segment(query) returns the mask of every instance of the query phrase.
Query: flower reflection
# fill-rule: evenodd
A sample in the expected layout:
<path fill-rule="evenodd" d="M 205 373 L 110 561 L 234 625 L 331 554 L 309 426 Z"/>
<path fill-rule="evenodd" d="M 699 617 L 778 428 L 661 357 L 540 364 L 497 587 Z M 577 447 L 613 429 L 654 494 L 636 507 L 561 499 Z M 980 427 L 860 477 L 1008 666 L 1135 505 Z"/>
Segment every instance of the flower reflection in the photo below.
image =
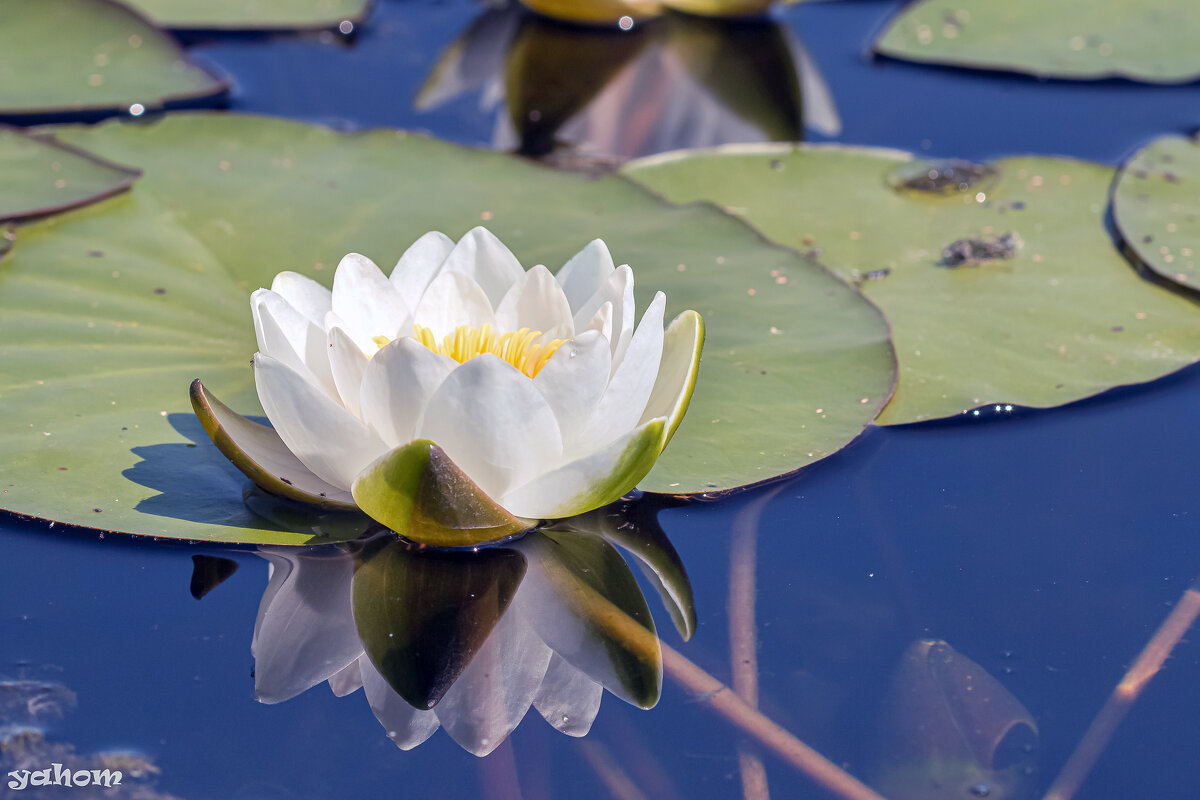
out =
<path fill-rule="evenodd" d="M 613 614 L 623 614 L 654 634 L 654 623 L 634 576 L 612 542 L 621 540 L 659 588 L 682 635 L 688 637 L 696 624 L 690 586 L 675 552 L 650 513 L 625 506 L 605 508 L 570 521 L 571 529 L 539 530 L 502 547 L 454 550 L 416 547 L 386 533 L 345 546 L 262 549 L 259 553 L 270 562 L 270 580 L 262 599 L 254 630 L 255 690 L 262 703 L 280 703 L 326 680 L 339 697 L 362 689 L 373 712 L 391 740 L 403 750 L 417 746 L 441 727 L 463 748 L 479 756 L 489 754 L 519 724 L 531 705 L 555 728 L 571 736 L 585 736 L 597 714 L 604 689 L 639 707 L 650 708 L 658 701 L 662 678 L 661 654 L 656 637 L 623 638 L 610 620 Z"/>
<path fill-rule="evenodd" d="M 802 139 L 804 127 L 823 135 L 837 135 L 841 125 L 827 85 L 801 43 L 787 27 L 769 20 L 716 20 L 673 14 L 635 26 L 631 31 L 573 26 L 522 13 L 517 7 L 485 10 L 443 55 L 415 101 L 418 109 L 432 109 L 465 94 L 479 92 L 482 112 L 496 111 L 493 146 L 542 157 L 564 144 L 576 147 L 580 156 L 632 158 L 675 149 L 713 146 L 729 142 L 786 141 Z"/>

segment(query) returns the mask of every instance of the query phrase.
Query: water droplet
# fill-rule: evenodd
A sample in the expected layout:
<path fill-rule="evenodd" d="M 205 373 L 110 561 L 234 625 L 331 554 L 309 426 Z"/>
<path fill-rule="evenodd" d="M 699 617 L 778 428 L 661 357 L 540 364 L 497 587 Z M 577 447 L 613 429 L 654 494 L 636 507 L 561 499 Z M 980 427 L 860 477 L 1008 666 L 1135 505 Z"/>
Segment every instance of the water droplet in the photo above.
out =
<path fill-rule="evenodd" d="M 145 111 L 144 105 L 139 103 L 133 103 L 129 108 L 129 115 L 136 117 L 143 115 Z"/>
<path fill-rule="evenodd" d="M 627 31 L 632 29 L 634 25 L 634 21 L 631 16 L 621 16 L 618 21 L 618 25 L 621 30 Z"/>
<path fill-rule="evenodd" d="M 975 784 L 969 787 L 969 791 L 973 797 L 988 797 L 991 793 L 990 785 L 982 784 Z"/>

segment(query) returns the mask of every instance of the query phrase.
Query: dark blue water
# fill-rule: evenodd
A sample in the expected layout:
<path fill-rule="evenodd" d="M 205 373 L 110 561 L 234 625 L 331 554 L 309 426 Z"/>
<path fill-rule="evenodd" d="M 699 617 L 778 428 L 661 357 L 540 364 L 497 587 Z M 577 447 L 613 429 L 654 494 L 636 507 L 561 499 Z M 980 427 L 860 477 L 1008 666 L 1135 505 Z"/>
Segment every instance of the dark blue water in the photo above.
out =
<path fill-rule="evenodd" d="M 853 772 L 864 770 L 870 738 L 883 719 L 883 690 L 904 649 L 916 638 L 943 638 L 1001 682 L 1036 718 L 1041 734 L 1035 783 L 1043 792 L 1126 667 L 1200 569 L 1200 500 L 1194 477 L 1200 432 L 1194 421 L 1200 369 L 1064 408 L 867 432 L 857 443 L 792 480 L 765 508 L 759 526 L 757 589 L 761 706 L 768 715 Z M 249 646 L 267 563 L 254 554 L 47 530 L 39 524 L 0 522 L 0 674 L 63 682 L 79 697 L 76 710 L 41 720 L 50 737 L 79 751 L 130 750 L 159 766 L 158 789 L 181 798 L 407 798 L 612 797 L 589 762 L 607 753 L 650 798 L 740 797 L 735 730 L 668 679 L 658 707 L 642 712 L 607 694 L 591 734 L 581 741 L 559 735 L 533 713 L 494 755 L 476 760 L 441 732 L 412 752 L 400 752 L 383 736 L 361 693 L 337 700 L 323 685 L 275 707 L 255 703 Z M 1196 122 L 1200 88 L 1043 82 L 873 61 L 863 55 L 871 35 L 894 10 L 893 2 L 806 3 L 777 16 L 801 38 L 832 90 L 843 127 L 836 140 L 974 158 L 1029 152 L 1066 154 L 1114 163 L 1153 135 L 1184 130 Z M 192 51 L 236 78 L 232 108 L 348 125 L 416 127 L 465 144 L 491 143 L 497 111 L 469 92 L 431 112 L 414 111 L 413 100 L 438 56 L 480 11 L 470 3 L 383 1 L 352 43 L 313 36 L 201 40 Z M 1200 714 L 1200 650 L 1185 640 L 1139 700 L 1083 789 L 1085 798 L 1191 798 L 1200 779 L 1194 752 Z M 683 645 L 652 598 L 663 639 L 722 680 L 730 680 L 727 603 L 731 526 L 753 495 L 665 511 L 660 517 L 689 570 L 696 591 L 700 630 Z M 195 553 L 223 554 L 241 564 L 235 575 L 198 602 L 187 592 Z M 790 766 L 767 756 L 767 776 L 776 797 L 824 797 Z"/>

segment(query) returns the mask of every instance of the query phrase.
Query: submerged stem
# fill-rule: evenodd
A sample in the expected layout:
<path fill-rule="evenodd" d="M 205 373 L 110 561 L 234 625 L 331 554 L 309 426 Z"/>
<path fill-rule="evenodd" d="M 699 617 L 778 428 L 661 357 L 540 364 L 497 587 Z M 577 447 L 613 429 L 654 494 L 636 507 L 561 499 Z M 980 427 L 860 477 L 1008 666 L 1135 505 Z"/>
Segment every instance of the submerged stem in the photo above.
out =
<path fill-rule="evenodd" d="M 1047 793 L 1044 800 L 1070 800 L 1086 778 L 1118 726 L 1144 688 L 1158 671 L 1179 641 L 1200 614 L 1200 577 L 1187 590 L 1140 653 L 1097 715 Z"/>

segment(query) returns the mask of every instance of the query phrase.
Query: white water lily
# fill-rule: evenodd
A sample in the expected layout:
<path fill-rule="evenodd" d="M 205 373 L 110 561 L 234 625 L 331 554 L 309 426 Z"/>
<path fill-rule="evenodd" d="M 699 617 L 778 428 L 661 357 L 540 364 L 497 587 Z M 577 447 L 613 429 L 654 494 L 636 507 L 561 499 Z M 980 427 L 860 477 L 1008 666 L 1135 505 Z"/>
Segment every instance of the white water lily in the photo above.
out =
<path fill-rule="evenodd" d="M 233 414 L 196 382 L 192 402 L 214 441 L 255 483 L 281 495 L 323 505 L 356 505 L 380 522 L 408 534 L 414 517 L 439 516 L 447 492 L 475 498 L 432 527 L 477 530 L 463 540 L 434 534 L 433 544 L 471 544 L 524 529 L 526 521 L 570 516 L 607 504 L 632 489 L 654 464 L 686 411 L 697 372 L 704 327 L 695 311 L 681 313 L 664 331 L 665 296 L 657 292 L 636 327 L 632 269 L 616 265 L 601 239 L 591 242 L 554 275 L 540 265 L 525 271 L 510 250 L 484 228 L 473 228 L 457 244 L 439 232 L 426 233 L 405 252 L 388 276 L 364 255 L 348 254 L 336 269 L 332 290 L 296 272 L 281 272 L 269 288 L 255 291 L 251 301 L 259 351 L 253 360 L 258 396 L 274 431 Z M 490 509 L 521 519 L 497 522 Z"/>

